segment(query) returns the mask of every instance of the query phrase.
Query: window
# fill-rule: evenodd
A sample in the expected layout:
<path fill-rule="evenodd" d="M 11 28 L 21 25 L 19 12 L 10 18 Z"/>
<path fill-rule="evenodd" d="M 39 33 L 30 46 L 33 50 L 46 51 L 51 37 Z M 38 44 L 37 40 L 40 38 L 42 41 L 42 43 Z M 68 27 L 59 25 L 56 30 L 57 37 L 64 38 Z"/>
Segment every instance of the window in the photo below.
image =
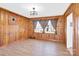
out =
<path fill-rule="evenodd" d="M 43 31 L 43 29 L 40 23 L 39 22 L 38 20 L 36 26 L 36 27 L 34 31 L 35 32 L 42 33 Z"/>
<path fill-rule="evenodd" d="M 52 20 L 54 21 L 50 20 L 46 21 L 36 21 L 38 20 L 34 21 L 34 32 L 39 33 L 49 33 L 56 34 L 56 23 L 57 25 L 56 21 Z"/>
<path fill-rule="evenodd" d="M 46 32 L 44 33 L 54 33 L 54 35 L 56 31 L 52 24 L 50 20 L 49 19 L 47 26 L 46 26 L 44 31 Z"/>

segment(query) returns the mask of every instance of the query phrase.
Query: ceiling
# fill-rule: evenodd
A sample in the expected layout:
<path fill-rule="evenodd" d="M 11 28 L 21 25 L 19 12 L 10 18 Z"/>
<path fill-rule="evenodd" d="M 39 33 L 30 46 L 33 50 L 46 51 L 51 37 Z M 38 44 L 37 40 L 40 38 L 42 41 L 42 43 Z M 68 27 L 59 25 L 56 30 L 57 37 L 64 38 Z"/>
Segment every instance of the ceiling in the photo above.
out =
<path fill-rule="evenodd" d="M 63 15 L 65 11 L 66 11 L 70 4 L 71 3 L 0 3 L 0 7 L 4 8 L 19 14 L 30 18 L 33 17 L 38 17 L 51 16 Z M 35 7 L 37 12 L 38 12 L 38 15 L 36 16 L 30 16 L 29 13 L 32 9 L 34 7 Z"/>

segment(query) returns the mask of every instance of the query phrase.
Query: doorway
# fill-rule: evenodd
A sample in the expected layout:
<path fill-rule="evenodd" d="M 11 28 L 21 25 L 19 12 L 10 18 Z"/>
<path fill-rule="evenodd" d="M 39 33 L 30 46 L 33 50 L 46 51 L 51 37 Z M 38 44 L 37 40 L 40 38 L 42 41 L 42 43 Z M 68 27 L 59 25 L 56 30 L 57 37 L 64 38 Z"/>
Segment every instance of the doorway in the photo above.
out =
<path fill-rule="evenodd" d="M 66 34 L 67 38 L 66 40 L 67 44 L 66 42 L 67 46 L 66 44 L 68 51 L 69 49 L 70 54 L 73 55 L 73 13 L 71 13 L 71 14 L 67 16 L 67 29 L 66 27 L 67 33 Z"/>

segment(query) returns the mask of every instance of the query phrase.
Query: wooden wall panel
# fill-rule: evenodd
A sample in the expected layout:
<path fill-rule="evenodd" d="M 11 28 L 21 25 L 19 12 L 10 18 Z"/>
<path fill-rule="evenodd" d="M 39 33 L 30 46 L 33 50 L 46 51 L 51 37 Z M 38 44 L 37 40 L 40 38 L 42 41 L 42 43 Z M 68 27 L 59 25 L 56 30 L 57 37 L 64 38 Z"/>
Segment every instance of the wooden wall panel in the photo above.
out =
<path fill-rule="evenodd" d="M 2 8 L 0 8 L 0 45 L 8 45 L 6 44 L 10 43 L 14 41 L 27 39 L 28 37 L 28 20 L 29 22 L 28 18 L 22 16 L 15 13 L 14 13 Z M 15 20 L 14 20 L 11 18 L 15 18 Z"/>
<path fill-rule="evenodd" d="M 52 34 L 40 33 L 35 33 L 33 27 L 33 23 L 31 23 L 32 25 L 32 29 L 31 27 L 32 33 L 31 37 L 37 39 L 43 40 L 54 41 L 61 42 L 65 42 L 65 21 L 63 16 L 51 16 L 49 17 L 45 17 L 33 18 L 30 19 L 31 21 L 36 20 L 45 20 L 54 19 L 58 19 L 57 26 L 57 34 Z"/>
<path fill-rule="evenodd" d="M 9 31 L 6 29 L 8 29 L 7 26 L 8 26 L 8 22 L 6 21 L 7 15 L 8 14 L 4 11 L 0 11 L 1 16 L 0 14 L 1 17 L 0 20 L 1 29 L 0 27 L 1 30 L 0 35 L 1 33 L 0 39 L 2 42 L 1 41 L 2 44 L 1 45 L 7 42 L 8 38 L 6 34 L 7 32 L 5 31 Z M 5 39 L 7 40 L 2 40 Z"/>
<path fill-rule="evenodd" d="M 75 13 L 74 17 L 75 21 L 75 27 L 76 31 L 75 32 L 76 38 L 74 39 L 76 39 L 75 43 L 76 47 L 76 53 L 75 54 L 79 56 L 79 3 L 78 3 L 76 4 L 75 5 L 75 12 L 73 13 Z"/>
<path fill-rule="evenodd" d="M 29 25 L 28 28 L 28 38 L 30 38 L 34 35 L 32 34 L 33 32 L 33 25 L 31 24 L 33 24 L 31 20 L 29 18 L 28 25 Z"/>
<path fill-rule="evenodd" d="M 78 43 L 79 38 L 77 37 L 79 37 L 78 32 L 78 22 L 79 18 L 78 20 L 79 14 L 79 3 L 72 3 L 65 13 L 64 12 L 64 17 L 67 21 L 67 16 L 71 13 L 73 13 L 73 18 L 74 24 L 73 22 L 74 28 L 73 32 L 74 30 L 74 35 L 73 48 L 73 55 L 79 55 L 79 47 L 78 49 L 79 43 L 78 45 L 79 41 Z"/>

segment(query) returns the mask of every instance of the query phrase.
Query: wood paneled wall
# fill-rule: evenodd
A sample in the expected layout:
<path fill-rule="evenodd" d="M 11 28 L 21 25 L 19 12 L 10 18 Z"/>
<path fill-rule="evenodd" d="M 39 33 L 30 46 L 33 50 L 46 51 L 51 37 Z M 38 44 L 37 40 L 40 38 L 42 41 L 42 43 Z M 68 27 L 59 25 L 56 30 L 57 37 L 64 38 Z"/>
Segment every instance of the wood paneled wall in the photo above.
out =
<path fill-rule="evenodd" d="M 0 46 L 9 44 L 11 42 L 19 40 L 23 40 L 28 38 L 28 29 L 29 31 L 28 26 L 29 21 L 28 18 L 25 17 L 12 12 L 2 8 L 0 8 Z M 15 20 L 12 20 L 12 17 L 15 17 Z"/>
<path fill-rule="evenodd" d="M 65 42 L 65 21 L 63 16 L 52 16 L 48 17 L 44 17 L 34 18 L 29 19 L 33 21 L 34 20 L 48 20 L 53 19 L 51 20 L 56 19 L 57 20 L 58 18 L 57 27 L 57 34 L 51 34 L 49 33 L 50 34 L 44 33 L 35 33 L 33 27 L 33 22 L 31 23 L 32 25 L 32 29 L 31 27 L 32 32 L 30 31 L 32 35 L 31 37 L 39 40 L 46 40 L 60 42 Z"/>
<path fill-rule="evenodd" d="M 23 40 L 29 38 L 34 38 L 40 40 L 46 40 L 50 41 L 65 42 L 66 44 L 66 31 L 65 33 L 66 29 L 65 31 L 66 27 L 66 20 L 68 19 L 66 19 L 69 14 L 72 13 L 73 13 L 74 28 L 73 32 L 74 30 L 74 39 L 73 43 L 74 47 L 73 45 L 73 51 L 74 55 L 79 55 L 79 4 L 78 3 L 74 3 L 70 5 L 70 6 L 64 14 L 65 15 L 57 16 L 43 17 L 33 18 L 29 18 L 19 15 L 15 13 L 2 8 L 0 8 L 0 46 L 9 44 L 11 42 L 19 40 Z M 53 34 L 39 33 L 35 33 L 33 29 L 33 24 L 32 20 L 49 20 L 50 19 L 58 19 L 57 26 L 57 34 Z M 12 17 L 14 17 L 17 18 L 13 21 L 11 18 Z"/>
<path fill-rule="evenodd" d="M 79 55 L 79 3 L 74 3 L 72 4 L 71 4 L 69 8 L 67 10 L 64 15 L 64 16 L 67 21 L 67 16 L 71 13 L 73 13 L 73 18 L 74 24 L 73 22 L 74 27 L 74 31 L 73 29 L 74 33 L 74 39 L 73 43 L 74 47 L 73 45 L 73 51 L 74 55 Z"/>

